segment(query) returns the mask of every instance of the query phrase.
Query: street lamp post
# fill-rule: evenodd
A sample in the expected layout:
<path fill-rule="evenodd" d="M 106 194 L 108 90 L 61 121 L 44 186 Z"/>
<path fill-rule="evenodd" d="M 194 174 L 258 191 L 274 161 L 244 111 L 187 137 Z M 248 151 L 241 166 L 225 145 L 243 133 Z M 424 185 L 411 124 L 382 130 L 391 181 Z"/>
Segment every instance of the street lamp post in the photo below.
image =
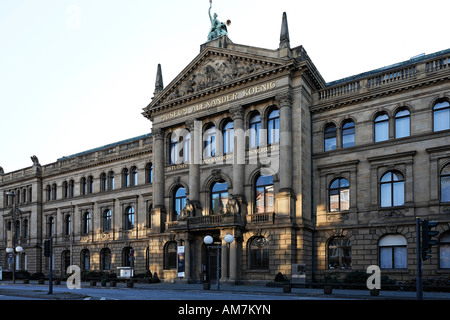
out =
<path fill-rule="evenodd" d="M 223 249 L 223 245 L 218 245 L 212 246 L 213 240 L 212 236 L 208 235 L 204 237 L 204 242 L 208 247 L 208 249 L 217 249 L 217 290 L 220 290 L 220 254 Z M 230 234 L 227 234 L 224 239 L 228 245 L 232 243 L 234 241 L 234 237 Z"/>
<path fill-rule="evenodd" d="M 16 212 L 15 195 L 13 192 L 6 192 L 6 196 L 11 196 L 13 200 L 12 219 L 11 229 L 12 235 L 12 248 L 6 248 L 6 252 L 10 255 L 10 258 L 12 255 L 13 263 L 12 273 L 13 283 L 15 283 L 15 278 L 16 260 L 15 253 L 19 253 L 20 254 L 23 250 L 23 249 L 20 245 L 16 247 L 16 215 L 15 217 Z"/>

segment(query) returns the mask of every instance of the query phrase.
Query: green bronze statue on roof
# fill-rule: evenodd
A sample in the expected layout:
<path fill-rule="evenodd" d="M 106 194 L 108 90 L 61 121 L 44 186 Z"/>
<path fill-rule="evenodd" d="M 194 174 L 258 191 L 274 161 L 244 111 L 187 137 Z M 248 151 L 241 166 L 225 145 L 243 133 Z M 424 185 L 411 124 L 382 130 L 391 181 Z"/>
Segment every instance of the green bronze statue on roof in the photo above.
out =
<path fill-rule="evenodd" d="M 209 15 L 211 23 L 211 27 L 208 36 L 208 41 L 210 41 L 218 38 L 225 35 L 228 35 L 227 30 L 227 25 L 230 25 L 231 21 L 227 19 L 227 23 L 220 22 L 217 18 L 217 13 L 216 13 L 212 16 L 211 17 L 212 0 L 210 0 Z"/>

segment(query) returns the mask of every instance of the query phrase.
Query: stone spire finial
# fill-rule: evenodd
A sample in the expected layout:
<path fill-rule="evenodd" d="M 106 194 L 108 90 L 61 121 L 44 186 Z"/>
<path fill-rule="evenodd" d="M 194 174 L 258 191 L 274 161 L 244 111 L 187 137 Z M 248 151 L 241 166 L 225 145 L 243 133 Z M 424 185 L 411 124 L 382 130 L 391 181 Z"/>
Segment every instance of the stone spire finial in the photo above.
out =
<path fill-rule="evenodd" d="M 279 47 L 280 49 L 285 48 L 290 48 L 289 30 L 288 29 L 287 17 L 286 12 L 283 12 L 282 24 L 281 28 L 280 39 L 280 43 Z"/>
<path fill-rule="evenodd" d="M 158 94 L 159 93 L 163 90 L 164 86 L 163 85 L 163 81 L 161 68 L 161 64 L 158 64 L 157 73 L 156 77 L 155 88 L 154 95 Z"/>

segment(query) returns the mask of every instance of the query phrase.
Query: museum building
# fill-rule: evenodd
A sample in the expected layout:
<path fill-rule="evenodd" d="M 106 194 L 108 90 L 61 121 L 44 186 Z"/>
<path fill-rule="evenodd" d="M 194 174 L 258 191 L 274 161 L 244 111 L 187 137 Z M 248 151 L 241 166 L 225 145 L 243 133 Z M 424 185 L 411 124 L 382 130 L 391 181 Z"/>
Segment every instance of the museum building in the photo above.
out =
<path fill-rule="evenodd" d="M 321 280 L 328 276 L 339 276 L 374 265 L 380 266 L 382 274 L 400 281 L 416 278 L 416 217 L 438 221 L 439 244 L 432 248 L 432 258 L 424 262 L 424 277 L 450 276 L 450 49 L 415 57 L 399 63 L 332 82 L 325 82 L 303 46 L 291 47 L 286 14 L 283 15 L 278 49 L 265 49 L 232 43 L 226 32 L 200 46 L 200 53 L 165 87 L 160 64 L 156 77 L 154 96 L 141 113 L 149 122 L 150 133 L 62 158 L 53 163 L 41 165 L 34 155 L 32 166 L 11 172 L 0 171 L 0 265 L 5 270 L 10 269 L 49 273 L 49 259 L 43 255 L 43 241 L 51 237 L 53 242 L 53 271 L 58 276 L 63 276 L 71 264 L 82 269 L 116 274 L 120 268 L 133 266 L 135 275 L 156 272 L 163 281 L 178 279 L 190 282 L 215 281 L 218 268 L 220 280 L 232 282 L 272 281 L 279 271 L 290 280 L 303 270 L 308 282 Z M 21 251 L 11 255 L 5 249 L 20 247 Z M 213 237 L 213 246 L 204 243 L 205 236 Z"/>

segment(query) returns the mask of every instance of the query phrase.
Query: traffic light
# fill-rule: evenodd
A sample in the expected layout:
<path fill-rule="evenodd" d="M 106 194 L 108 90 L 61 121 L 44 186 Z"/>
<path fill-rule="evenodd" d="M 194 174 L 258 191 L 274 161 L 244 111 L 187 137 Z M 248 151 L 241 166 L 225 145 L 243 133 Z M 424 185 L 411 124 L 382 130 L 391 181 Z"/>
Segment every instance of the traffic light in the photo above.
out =
<path fill-rule="evenodd" d="M 50 257 L 51 253 L 50 246 L 50 240 L 44 240 L 44 256 L 46 257 Z"/>
<path fill-rule="evenodd" d="M 422 246 L 421 250 L 422 258 L 423 261 L 430 259 L 431 257 L 430 252 L 431 254 L 431 247 L 438 244 L 438 240 L 434 239 L 432 239 L 432 237 L 436 237 L 439 233 L 438 231 L 431 229 L 437 226 L 438 222 L 434 221 L 422 220 L 422 224 L 421 222 L 422 228 Z"/>

